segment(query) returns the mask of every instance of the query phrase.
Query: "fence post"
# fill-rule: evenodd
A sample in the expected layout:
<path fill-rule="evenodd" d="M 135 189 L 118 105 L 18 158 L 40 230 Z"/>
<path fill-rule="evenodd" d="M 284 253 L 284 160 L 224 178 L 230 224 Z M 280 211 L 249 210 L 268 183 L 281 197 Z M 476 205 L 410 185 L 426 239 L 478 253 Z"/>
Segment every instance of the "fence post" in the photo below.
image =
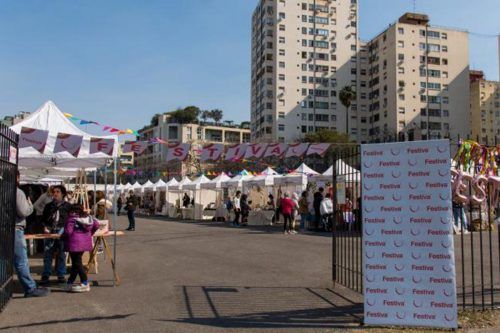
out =
<path fill-rule="evenodd" d="M 337 281 L 337 253 L 336 246 L 337 248 L 336 231 L 336 217 L 334 213 L 332 217 L 332 272 L 333 286 L 334 288 Z M 337 199 L 336 189 L 337 183 L 337 160 L 338 156 L 337 155 L 337 148 L 334 149 L 333 156 L 333 174 L 332 179 L 333 197 L 332 199 L 334 212 L 336 211 Z"/>

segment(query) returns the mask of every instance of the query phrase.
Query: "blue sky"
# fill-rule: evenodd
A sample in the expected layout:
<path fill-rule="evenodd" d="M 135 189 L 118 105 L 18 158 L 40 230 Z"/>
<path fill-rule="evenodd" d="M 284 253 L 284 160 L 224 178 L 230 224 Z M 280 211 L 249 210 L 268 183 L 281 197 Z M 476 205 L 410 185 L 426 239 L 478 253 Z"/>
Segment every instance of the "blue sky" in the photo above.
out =
<path fill-rule="evenodd" d="M 249 120 L 250 88 L 250 17 L 258 0 L 150 0 L 146 1 L 126 0 L 105 1 L 95 0 L 0 0 L 0 116 L 12 114 L 18 111 L 33 111 L 45 101 L 51 99 L 64 111 L 85 119 L 94 120 L 116 127 L 137 129 L 148 123 L 152 115 L 188 105 L 196 105 L 205 109 L 219 108 L 225 111 L 225 119 L 240 121 Z M 476 33 L 495 34 L 500 32 L 500 0 L 417 0 L 417 11 L 429 14 L 433 25 L 459 27 Z M 363 39 L 369 39 L 380 32 L 403 13 L 413 9 L 413 0 L 360 0 L 360 34 Z M 498 59 L 496 38 L 485 38 L 471 35 L 471 66 L 485 70 L 489 79 L 498 79 Z"/>

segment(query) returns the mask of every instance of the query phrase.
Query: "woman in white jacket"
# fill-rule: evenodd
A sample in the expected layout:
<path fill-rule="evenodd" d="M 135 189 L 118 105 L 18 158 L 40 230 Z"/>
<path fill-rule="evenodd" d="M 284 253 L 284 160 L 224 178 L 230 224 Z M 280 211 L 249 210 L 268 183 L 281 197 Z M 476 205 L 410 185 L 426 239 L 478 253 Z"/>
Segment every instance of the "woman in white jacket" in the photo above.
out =
<path fill-rule="evenodd" d="M 331 216 L 333 213 L 333 203 L 331 199 L 331 197 L 329 193 L 327 193 L 325 197 L 321 202 L 320 207 L 320 212 L 322 220 L 325 230 L 329 230 L 328 225 L 329 225 L 328 220 Z"/>

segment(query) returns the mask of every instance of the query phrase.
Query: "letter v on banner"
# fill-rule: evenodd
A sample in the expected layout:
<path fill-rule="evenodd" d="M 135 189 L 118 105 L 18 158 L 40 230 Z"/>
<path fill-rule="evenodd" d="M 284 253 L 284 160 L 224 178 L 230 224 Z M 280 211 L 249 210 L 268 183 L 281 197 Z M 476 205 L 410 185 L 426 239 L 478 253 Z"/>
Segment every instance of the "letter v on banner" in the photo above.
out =
<path fill-rule="evenodd" d="M 330 144 L 328 143 L 316 143 L 310 145 L 306 155 L 308 156 L 310 155 L 317 154 L 322 157 L 324 156 L 330 146 Z"/>
<path fill-rule="evenodd" d="M 269 144 L 263 157 L 268 157 L 273 156 L 282 157 L 285 153 L 288 147 L 288 145 L 283 143 L 276 143 L 272 144 Z"/>
<path fill-rule="evenodd" d="M 244 157 L 247 159 L 254 157 L 257 158 L 261 158 L 266 150 L 268 144 L 264 143 L 260 144 L 249 144 L 248 146 Z"/>
<path fill-rule="evenodd" d="M 236 162 L 241 160 L 245 154 L 247 149 L 247 145 L 248 144 L 245 143 L 241 144 L 237 144 L 229 146 L 228 147 L 225 156 L 225 160 Z"/>
<path fill-rule="evenodd" d="M 205 162 L 209 160 L 215 161 L 219 160 L 221 156 L 224 149 L 224 145 L 222 144 L 209 144 L 201 149 L 200 156 L 200 162 Z"/>
<path fill-rule="evenodd" d="M 185 161 L 189 153 L 191 146 L 190 144 L 186 143 L 173 143 L 168 145 L 167 156 L 166 162 L 167 161 L 168 162 L 174 160 L 176 160 Z"/>

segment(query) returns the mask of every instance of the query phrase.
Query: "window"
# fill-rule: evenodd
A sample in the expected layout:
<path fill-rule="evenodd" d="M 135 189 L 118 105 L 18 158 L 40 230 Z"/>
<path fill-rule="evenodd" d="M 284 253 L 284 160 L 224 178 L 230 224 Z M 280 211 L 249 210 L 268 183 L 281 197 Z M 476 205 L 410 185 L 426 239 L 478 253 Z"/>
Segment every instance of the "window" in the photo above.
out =
<path fill-rule="evenodd" d="M 405 108 L 403 107 L 399 107 L 398 109 L 398 113 L 401 114 L 405 114 Z"/>
<path fill-rule="evenodd" d="M 279 43 L 280 43 L 284 44 L 285 42 L 285 37 L 279 37 Z"/>
<path fill-rule="evenodd" d="M 404 74 L 405 72 L 403 67 L 398 67 L 398 73 L 400 74 Z"/>
<path fill-rule="evenodd" d="M 285 68 L 285 62 L 279 62 L 279 67 L 281 68 Z"/>
<path fill-rule="evenodd" d="M 302 83 L 307 83 L 307 76 L 302 76 Z"/>
<path fill-rule="evenodd" d="M 399 94 L 399 99 L 400 101 L 404 101 L 405 99 L 405 95 L 403 94 Z"/>
<path fill-rule="evenodd" d="M 440 37 L 440 32 L 434 31 L 430 31 L 430 29 L 427 33 L 428 38 L 435 38 L 439 39 Z"/>
<path fill-rule="evenodd" d="M 285 79 L 285 74 L 279 74 L 279 80 L 284 81 Z"/>
<path fill-rule="evenodd" d="M 398 54 L 398 59 L 399 61 L 403 61 L 404 59 L 404 54 Z"/>
<path fill-rule="evenodd" d="M 398 33 L 400 34 L 404 34 L 404 28 L 400 27 L 399 29 L 398 27 Z"/>
<path fill-rule="evenodd" d="M 398 47 L 400 48 L 404 48 L 404 41 L 398 41 Z"/>
<path fill-rule="evenodd" d="M 279 15 L 279 19 L 285 19 L 285 13 L 284 12 L 280 12 Z"/>
<path fill-rule="evenodd" d="M 448 78 L 448 72 L 447 71 L 443 71 L 442 76 L 444 78 Z"/>
<path fill-rule="evenodd" d="M 356 49 L 356 45 L 351 45 L 351 51 L 356 51 L 357 47 Z"/>
<path fill-rule="evenodd" d="M 279 30 L 281 31 L 285 31 L 285 25 L 279 25 Z"/>
<path fill-rule="evenodd" d="M 447 40 L 447 33 L 442 33 L 441 36 L 442 39 Z"/>
<path fill-rule="evenodd" d="M 309 16 L 309 23 L 325 24 L 329 24 L 329 19 L 324 17 L 314 16 Z"/>
<path fill-rule="evenodd" d="M 445 104 L 449 104 L 449 97 L 444 96 L 443 98 L 442 96 L 442 103 Z"/>
<path fill-rule="evenodd" d="M 443 53 L 444 52 L 448 52 L 448 49 L 446 45 L 443 45 L 442 48 Z"/>
<path fill-rule="evenodd" d="M 283 124 L 279 124 L 278 126 L 278 130 L 281 131 L 285 131 L 285 125 Z"/>
<path fill-rule="evenodd" d="M 280 49 L 279 51 L 279 55 L 281 56 L 285 56 L 285 50 L 284 49 Z"/>
<path fill-rule="evenodd" d="M 301 125 L 301 132 L 303 133 L 307 133 L 307 126 L 303 125 L 302 127 Z"/>
<path fill-rule="evenodd" d="M 427 47 L 428 51 L 433 52 L 439 52 L 440 50 L 440 45 L 436 44 L 429 44 L 431 43 L 427 44 Z"/>
<path fill-rule="evenodd" d="M 285 113 L 283 112 L 279 112 L 278 114 L 278 118 L 283 119 L 285 118 Z"/>
<path fill-rule="evenodd" d="M 443 65 L 448 65 L 448 59 L 444 58 L 442 60 Z"/>
<path fill-rule="evenodd" d="M 420 30 L 420 35 L 421 37 L 425 37 L 426 35 L 426 31 L 424 30 Z"/>
<path fill-rule="evenodd" d="M 307 121 L 308 118 L 306 113 L 302 113 L 301 115 L 302 115 L 301 119 L 303 120 L 301 121 Z"/>

